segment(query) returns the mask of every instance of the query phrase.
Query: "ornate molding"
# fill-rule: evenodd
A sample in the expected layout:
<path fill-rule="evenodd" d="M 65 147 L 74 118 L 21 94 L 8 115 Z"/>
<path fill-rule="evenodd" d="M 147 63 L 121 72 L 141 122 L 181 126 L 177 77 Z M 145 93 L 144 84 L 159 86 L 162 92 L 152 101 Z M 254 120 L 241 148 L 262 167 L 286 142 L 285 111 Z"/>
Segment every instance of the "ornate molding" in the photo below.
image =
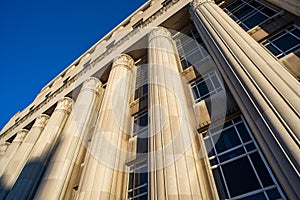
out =
<path fill-rule="evenodd" d="M 164 37 L 168 39 L 172 39 L 172 35 L 171 34 L 166 28 L 162 27 L 157 27 L 159 28 L 155 28 L 150 32 L 148 40 L 149 42 L 155 38 L 158 37 Z"/>
<path fill-rule="evenodd" d="M 119 66 L 126 66 L 130 69 L 132 69 L 134 66 L 134 61 L 129 55 L 125 54 L 121 54 L 114 59 L 112 68 Z"/>
<path fill-rule="evenodd" d="M 61 99 L 57 102 L 57 105 L 55 109 L 55 111 L 60 110 L 66 111 L 66 112 L 70 113 L 72 109 L 73 100 L 72 99 L 68 97 L 65 97 Z"/>
<path fill-rule="evenodd" d="M 46 125 L 50 117 L 48 115 L 44 114 L 41 115 L 37 117 L 33 126 L 33 127 L 44 128 Z"/>
<path fill-rule="evenodd" d="M 18 142 L 19 143 L 23 142 L 23 141 L 27 135 L 28 134 L 28 130 L 27 129 L 23 129 L 19 131 L 16 136 L 14 140 L 12 141 L 14 142 Z"/>
<path fill-rule="evenodd" d="M 9 142 L 4 142 L 4 143 L 0 145 L 0 156 L 4 155 L 7 150 L 7 149 L 10 144 Z"/>
<path fill-rule="evenodd" d="M 192 1 L 192 5 L 193 5 L 195 9 L 201 5 L 205 3 L 215 3 L 214 0 L 194 0 Z"/>
<path fill-rule="evenodd" d="M 133 36 L 137 33 L 140 32 L 140 29 L 134 29 L 118 41 L 95 59 L 89 63 L 86 67 L 72 78 L 65 84 L 60 88 L 49 96 L 46 100 L 41 103 L 35 108 L 27 114 L 21 118 L 20 119 L 20 120 L 5 131 L 0 135 L 0 139 L 6 136 L 7 135 L 16 128 L 22 123 L 39 110 L 45 105 L 49 102 L 65 89 L 67 88 L 79 78 L 92 69 L 101 61 L 113 51 L 123 44 L 123 43 L 127 41 Z M 174 1 L 158 10 L 155 14 L 151 16 L 147 19 L 141 24 L 141 28 L 148 26 L 150 24 L 160 16 L 167 12 L 169 8 L 170 8 L 180 1 L 178 0 L 174 0 Z"/>
<path fill-rule="evenodd" d="M 98 78 L 94 77 L 89 77 L 83 84 L 82 89 L 81 87 L 81 91 L 85 90 L 89 90 L 94 92 L 99 93 L 100 89 L 101 88 L 103 84 L 102 83 Z"/>

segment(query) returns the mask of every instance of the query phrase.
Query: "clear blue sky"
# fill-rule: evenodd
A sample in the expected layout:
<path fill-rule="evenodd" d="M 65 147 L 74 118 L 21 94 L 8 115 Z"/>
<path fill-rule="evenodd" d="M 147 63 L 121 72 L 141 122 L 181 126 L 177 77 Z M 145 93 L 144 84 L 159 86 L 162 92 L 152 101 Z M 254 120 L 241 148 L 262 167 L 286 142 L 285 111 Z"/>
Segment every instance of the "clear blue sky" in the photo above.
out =
<path fill-rule="evenodd" d="M 1 72 L 0 85 L 0 131 L 6 123 L 18 110 L 22 110 L 28 106 L 34 99 L 43 86 L 44 86 L 57 75 L 73 61 L 124 19 L 139 7 L 147 1 L 145 0 L 132 0 L 128 1 L 114 0 L 104 1 L 96 0 L 0 0 L 0 68 Z"/>

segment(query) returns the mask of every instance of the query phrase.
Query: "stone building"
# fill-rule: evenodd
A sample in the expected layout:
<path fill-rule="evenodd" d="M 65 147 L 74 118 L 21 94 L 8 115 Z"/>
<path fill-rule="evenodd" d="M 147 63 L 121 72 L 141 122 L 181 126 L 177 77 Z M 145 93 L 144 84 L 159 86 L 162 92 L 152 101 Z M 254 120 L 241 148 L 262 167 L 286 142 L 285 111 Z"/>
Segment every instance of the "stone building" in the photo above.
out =
<path fill-rule="evenodd" d="M 33 102 L 24 110 L 14 115 L 1 131 L 0 180 L 0 199 L 193 199 L 209 200 L 214 199 L 300 199 L 300 150 L 299 102 L 300 56 L 300 0 L 283 1 L 275 0 L 149 0 L 82 55 L 42 89 Z"/>

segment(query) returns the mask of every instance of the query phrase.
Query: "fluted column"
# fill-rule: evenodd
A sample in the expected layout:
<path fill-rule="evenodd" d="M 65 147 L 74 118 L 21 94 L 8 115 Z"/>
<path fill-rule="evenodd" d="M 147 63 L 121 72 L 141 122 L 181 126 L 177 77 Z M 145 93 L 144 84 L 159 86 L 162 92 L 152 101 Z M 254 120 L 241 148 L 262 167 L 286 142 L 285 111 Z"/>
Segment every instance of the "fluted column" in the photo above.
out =
<path fill-rule="evenodd" d="M 4 155 L 0 157 L 0 178 L 3 173 L 10 160 L 11 160 L 21 143 L 22 143 L 28 132 L 28 130 L 24 129 L 23 129 L 19 131 L 16 136 L 12 142 L 8 147 Z"/>
<path fill-rule="evenodd" d="M 38 189 L 35 195 L 35 199 L 40 199 L 44 200 L 49 199 L 64 199 L 67 186 L 68 185 L 73 171 L 77 171 L 80 166 L 75 164 L 77 156 L 84 155 L 79 151 L 85 149 L 80 147 L 83 145 L 86 147 L 87 143 L 86 139 L 91 129 L 95 123 L 96 115 L 100 106 L 100 100 L 102 99 L 103 91 L 102 84 L 96 77 L 92 77 L 84 82 L 73 109 L 73 111 L 68 119 L 65 127 L 61 134 L 61 138 L 43 176 Z M 75 177 L 77 174 L 73 174 Z"/>
<path fill-rule="evenodd" d="M 38 117 L 37 118 L 34 123 L 27 136 L 17 150 L 5 169 L 0 179 L 1 186 L 0 189 L 0 199 L 4 199 L 4 198 L 10 190 L 15 182 L 27 161 L 30 154 L 34 146 L 40 135 L 44 129 L 48 121 L 49 117 L 48 115 L 43 114 Z"/>
<path fill-rule="evenodd" d="M 180 66 L 174 42 L 169 31 L 164 28 L 156 28 L 149 34 L 149 61 L 150 65 L 149 70 L 150 95 L 149 104 L 150 120 L 149 129 L 150 131 L 151 171 L 150 175 L 151 179 L 151 199 L 216 199 L 216 194 L 213 188 L 209 182 L 207 173 L 209 169 L 199 170 L 203 164 L 203 160 L 200 159 L 198 154 L 200 146 L 196 138 L 196 127 L 192 127 L 192 116 L 188 111 L 187 102 L 184 91 L 183 84 L 179 71 Z"/>
<path fill-rule="evenodd" d="M 130 56 L 123 54 L 114 59 L 114 60 L 103 99 L 95 132 L 90 145 L 88 158 L 86 159 L 85 166 L 79 186 L 78 197 L 77 199 L 99 199 L 103 200 L 108 199 L 125 199 L 127 186 L 126 184 L 125 162 L 128 143 L 132 120 L 129 111 L 129 103 L 130 97 L 133 93 L 134 85 L 134 74 L 133 69 L 134 65 L 134 61 Z"/>
<path fill-rule="evenodd" d="M 299 147 L 300 143 L 300 127 L 298 123 L 300 110 L 299 98 L 300 88 L 299 84 L 284 68 L 278 61 L 265 50 L 250 36 L 211 0 L 198 0 L 193 2 L 190 12 L 197 28 L 200 32 L 203 39 L 215 60 L 218 67 L 224 79 L 231 90 L 240 108 L 247 120 L 270 164 L 290 199 L 295 199 L 300 195 L 298 187 L 300 183 L 299 181 L 300 157 Z"/>
<path fill-rule="evenodd" d="M 33 196 L 37 186 L 45 168 L 45 166 L 49 160 L 51 154 L 56 144 L 57 146 L 58 139 L 60 134 L 63 129 L 69 115 L 71 111 L 72 105 L 72 99 L 65 97 L 58 101 L 57 105 L 46 126 L 44 130 L 34 146 L 30 155 L 30 156 L 12 189 L 9 193 L 7 197 L 9 199 L 31 199 Z"/>

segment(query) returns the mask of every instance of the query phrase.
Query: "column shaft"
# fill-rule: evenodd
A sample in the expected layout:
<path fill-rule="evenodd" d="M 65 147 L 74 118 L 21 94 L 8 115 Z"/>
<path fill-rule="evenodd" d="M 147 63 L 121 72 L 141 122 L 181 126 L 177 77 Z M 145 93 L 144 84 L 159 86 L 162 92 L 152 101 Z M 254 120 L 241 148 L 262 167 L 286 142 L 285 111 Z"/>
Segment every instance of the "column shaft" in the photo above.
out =
<path fill-rule="evenodd" d="M 132 69 L 134 65 L 133 59 L 127 55 L 123 54 L 115 58 L 109 77 L 105 93 L 103 99 L 95 132 L 91 142 L 91 146 L 89 149 L 89 154 L 86 160 L 84 171 L 79 186 L 79 194 L 78 199 L 125 199 L 127 186 L 124 181 L 125 172 L 126 168 L 125 164 L 127 153 L 128 142 L 131 131 L 131 126 L 132 120 L 129 111 L 129 103 L 130 97 L 133 93 L 134 73 Z M 121 181 L 125 184 L 120 184 Z"/>
<path fill-rule="evenodd" d="M 20 145 L 22 143 L 28 132 L 28 130 L 22 129 L 22 130 L 18 132 L 16 136 L 12 142 L 8 147 L 4 155 L 2 157 L 1 155 L 0 164 L 0 178 L 3 173 L 5 169 L 9 162 L 12 158 L 16 152 Z"/>
<path fill-rule="evenodd" d="M 299 85 L 287 71 L 266 51 L 225 13 L 216 5 L 211 1 L 194 1 L 194 7 L 191 12 L 195 25 L 203 37 L 203 39 L 214 57 L 218 67 L 235 98 L 241 110 L 245 116 L 274 171 L 283 186 L 287 186 L 285 189 L 291 199 L 299 195 L 296 188 L 299 183 L 299 168 L 300 160 L 299 145 L 300 127 L 294 122 L 299 120 Z"/>
<path fill-rule="evenodd" d="M 12 189 L 9 193 L 7 197 L 9 199 L 32 199 L 38 185 L 39 181 L 48 162 L 51 154 L 54 148 L 58 141 L 59 135 L 63 129 L 66 122 L 72 106 L 72 99 L 65 97 L 59 101 L 44 130 L 34 146 L 30 155 L 30 156 Z"/>
<path fill-rule="evenodd" d="M 170 33 L 165 28 L 159 28 L 154 30 L 150 33 L 149 40 L 149 60 L 150 66 L 149 71 L 150 93 L 150 102 L 149 106 L 150 112 L 150 122 L 149 126 L 151 138 L 150 144 L 151 158 L 151 171 L 150 175 L 153 187 L 151 193 L 151 199 L 216 199 L 216 194 L 206 178 L 208 170 L 200 170 L 202 165 L 198 154 L 200 147 L 196 139 L 196 130 L 193 130 L 191 125 L 192 117 L 187 108 L 187 103 L 184 91 L 183 84 L 179 71 L 180 67 L 177 56 L 178 54 Z M 208 187 L 204 187 L 205 183 Z"/>
<path fill-rule="evenodd" d="M 9 162 L 2 175 L 0 179 L 0 181 L 2 185 L 0 191 L 0 199 L 4 199 L 7 194 L 10 190 L 17 179 L 20 173 L 25 165 L 34 146 L 40 135 L 44 129 L 48 121 L 49 117 L 48 115 L 43 114 L 37 118 L 34 123 L 27 136 L 22 143 L 15 153 L 13 157 Z"/>
<path fill-rule="evenodd" d="M 81 90 L 78 96 L 72 112 L 68 119 L 65 127 L 61 134 L 60 140 L 44 174 L 38 189 L 35 195 L 35 199 L 64 199 L 66 188 L 70 180 L 73 169 L 75 167 L 75 163 L 77 156 L 81 155 L 80 150 L 82 151 L 81 144 L 86 147 L 87 143 L 86 139 L 92 127 L 94 126 L 100 103 L 103 93 L 103 88 L 101 88 L 101 82 L 96 78 L 92 77 L 85 81 Z M 78 174 L 74 174 L 75 177 Z"/>

